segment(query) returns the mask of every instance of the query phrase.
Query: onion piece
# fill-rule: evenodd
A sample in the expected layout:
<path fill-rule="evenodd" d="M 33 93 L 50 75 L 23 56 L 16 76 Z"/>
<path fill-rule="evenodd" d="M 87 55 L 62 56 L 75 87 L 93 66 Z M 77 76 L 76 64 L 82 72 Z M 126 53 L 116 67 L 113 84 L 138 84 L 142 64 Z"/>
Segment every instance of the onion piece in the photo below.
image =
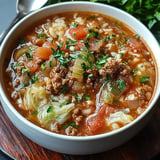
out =
<path fill-rule="evenodd" d="M 84 80 L 83 79 L 83 77 L 84 69 L 82 67 L 83 62 L 85 65 L 89 65 L 89 62 L 82 58 L 78 58 L 81 57 L 79 56 L 87 58 L 88 53 L 83 51 L 81 51 L 77 56 L 77 57 L 74 64 L 72 72 L 72 76 L 70 77 L 78 79 L 80 81 Z M 90 62 L 94 62 L 94 56 L 90 54 L 89 55 L 89 60 Z"/>

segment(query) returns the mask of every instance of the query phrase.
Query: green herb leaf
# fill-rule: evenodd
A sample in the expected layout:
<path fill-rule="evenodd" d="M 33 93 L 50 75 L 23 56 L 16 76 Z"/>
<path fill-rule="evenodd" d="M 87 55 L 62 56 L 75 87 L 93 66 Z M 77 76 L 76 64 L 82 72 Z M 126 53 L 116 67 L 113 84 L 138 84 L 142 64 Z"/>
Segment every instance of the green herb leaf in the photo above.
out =
<path fill-rule="evenodd" d="M 122 79 L 118 80 L 115 82 L 119 85 L 119 89 L 121 93 L 125 88 L 125 81 Z"/>
<path fill-rule="evenodd" d="M 85 94 L 82 96 L 82 100 L 90 100 L 91 98 Z"/>
<path fill-rule="evenodd" d="M 144 76 L 140 78 L 140 83 L 143 83 L 149 81 L 149 76 L 147 75 Z"/>
<path fill-rule="evenodd" d="M 62 103 L 62 105 L 61 103 L 59 107 L 61 107 L 65 105 L 69 104 L 69 101 L 66 101 Z"/>
<path fill-rule="evenodd" d="M 137 75 L 137 68 L 135 68 L 132 70 L 133 76 L 135 76 Z"/>
<path fill-rule="evenodd" d="M 47 37 L 45 33 L 40 33 L 42 34 L 39 34 L 35 37 L 40 38 L 46 38 Z"/>
<path fill-rule="evenodd" d="M 78 126 L 73 122 L 71 122 L 61 128 L 65 129 L 68 128 L 70 126 L 71 126 L 76 129 L 78 129 Z"/>
<path fill-rule="evenodd" d="M 53 111 L 53 106 L 49 106 L 48 110 L 47 108 L 47 113 L 49 113 Z"/>
<path fill-rule="evenodd" d="M 40 65 L 40 68 L 44 71 L 46 67 L 45 66 L 43 63 Z"/>
<path fill-rule="evenodd" d="M 29 54 L 31 53 L 25 52 L 25 54 L 27 58 L 27 60 L 32 60 L 32 56 Z"/>

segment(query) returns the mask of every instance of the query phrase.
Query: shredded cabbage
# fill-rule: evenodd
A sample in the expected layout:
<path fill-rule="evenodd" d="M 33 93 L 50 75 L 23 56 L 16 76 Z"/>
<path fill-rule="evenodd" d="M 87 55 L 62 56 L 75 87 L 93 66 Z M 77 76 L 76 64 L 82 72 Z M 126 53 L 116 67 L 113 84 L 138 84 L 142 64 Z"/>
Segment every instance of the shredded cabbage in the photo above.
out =
<path fill-rule="evenodd" d="M 106 118 L 106 120 L 108 124 L 109 125 L 113 123 L 119 123 L 126 124 L 131 122 L 132 120 L 133 122 L 133 117 L 129 115 L 124 113 L 125 112 L 119 111 L 111 114 L 110 115 L 110 116 Z"/>
<path fill-rule="evenodd" d="M 83 78 L 84 68 L 82 68 L 82 65 L 85 64 L 86 66 L 89 65 L 89 61 L 92 62 L 94 61 L 94 56 L 90 54 L 86 53 L 88 52 L 81 51 L 78 55 L 75 61 L 73 68 L 72 77 L 78 79 L 80 81 L 82 81 Z M 89 56 L 87 60 L 87 58 L 88 54 Z"/>
<path fill-rule="evenodd" d="M 60 104 L 57 102 L 55 102 L 51 104 L 48 104 L 44 106 L 38 111 L 38 115 L 37 116 L 40 122 L 41 123 L 45 125 L 46 125 L 51 122 L 53 121 L 57 121 L 60 124 L 62 124 L 69 119 L 71 115 L 70 113 L 74 108 L 74 103 L 72 103 L 65 105 L 61 107 L 60 108 Z M 49 112 L 49 107 L 50 108 L 53 108 L 51 109 L 50 110 Z"/>
<path fill-rule="evenodd" d="M 100 89 L 98 95 L 97 93 L 96 102 L 98 104 L 103 105 L 104 103 L 113 104 L 113 102 L 119 99 L 120 93 L 119 89 L 118 88 L 115 84 L 114 82 L 107 82 L 109 83 L 104 83 L 103 85 Z"/>
<path fill-rule="evenodd" d="M 32 87 L 26 89 L 26 91 L 24 95 L 23 102 L 25 111 L 26 110 L 31 110 L 33 111 L 39 107 L 47 103 L 47 96 L 45 88 L 44 88 L 41 86 L 33 84 Z"/>

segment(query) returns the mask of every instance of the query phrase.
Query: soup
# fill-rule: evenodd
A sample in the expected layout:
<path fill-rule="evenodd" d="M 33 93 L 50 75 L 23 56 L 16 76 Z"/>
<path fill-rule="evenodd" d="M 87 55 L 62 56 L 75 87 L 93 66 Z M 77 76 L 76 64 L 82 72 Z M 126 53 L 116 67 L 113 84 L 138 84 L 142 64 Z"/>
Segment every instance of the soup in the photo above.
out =
<path fill-rule="evenodd" d="M 57 14 L 47 18 L 30 27 L 22 36 L 17 39 L 17 44 L 12 51 L 10 59 L 6 66 L 5 73 L 6 87 L 12 103 L 23 116 L 30 121 L 41 127 L 56 133 L 71 136 L 87 136 L 105 133 L 118 129 L 131 122 L 144 112 L 148 105 L 152 96 L 155 84 L 155 67 L 150 50 L 147 47 L 140 36 L 132 30 L 125 24 L 109 16 L 91 12 L 66 12 L 68 13 Z"/>

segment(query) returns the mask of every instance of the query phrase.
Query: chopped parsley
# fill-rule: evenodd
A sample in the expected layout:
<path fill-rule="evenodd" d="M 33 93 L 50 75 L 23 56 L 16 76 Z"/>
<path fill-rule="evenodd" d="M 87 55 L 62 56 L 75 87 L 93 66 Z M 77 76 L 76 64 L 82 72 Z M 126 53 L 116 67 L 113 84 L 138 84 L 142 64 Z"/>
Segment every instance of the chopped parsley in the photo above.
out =
<path fill-rule="evenodd" d="M 67 127 L 72 126 L 74 128 L 78 129 L 78 126 L 73 122 L 71 122 L 62 127 L 64 129 L 69 128 Z"/>
<path fill-rule="evenodd" d="M 14 66 L 12 64 L 11 68 L 14 70 L 16 70 L 21 64 L 20 62 L 18 65 Z"/>
<path fill-rule="evenodd" d="M 76 39 L 77 36 L 76 33 L 73 33 L 73 35 Z"/>
<path fill-rule="evenodd" d="M 119 85 L 118 86 L 121 93 L 125 88 L 125 81 L 122 79 L 118 80 L 115 82 Z"/>
<path fill-rule="evenodd" d="M 22 72 L 22 74 L 28 71 L 28 69 L 26 68 L 22 68 L 21 74 Z"/>
<path fill-rule="evenodd" d="M 53 61 L 50 61 L 49 64 L 50 67 L 53 67 Z"/>
<path fill-rule="evenodd" d="M 71 61 L 72 58 L 71 57 L 67 58 L 64 53 L 66 52 L 62 51 L 61 52 L 61 48 L 63 44 L 64 43 L 60 43 L 57 47 L 55 51 L 53 48 L 51 48 L 53 52 L 52 54 L 54 58 L 56 58 L 59 63 L 60 61 L 60 64 L 67 68 L 68 66 L 68 64 L 67 63 Z"/>
<path fill-rule="evenodd" d="M 82 96 L 82 100 L 90 100 L 91 98 L 85 94 Z"/>
<path fill-rule="evenodd" d="M 42 63 L 40 66 L 40 68 L 44 71 L 46 68 L 44 64 Z"/>
<path fill-rule="evenodd" d="M 105 38 L 106 43 L 107 42 L 110 41 L 112 38 L 108 36 Z"/>
<path fill-rule="evenodd" d="M 75 28 L 79 26 L 80 25 L 74 22 L 73 25 Z"/>
<path fill-rule="evenodd" d="M 143 83 L 149 81 L 149 76 L 147 75 L 144 76 L 140 78 L 140 83 Z"/>
<path fill-rule="evenodd" d="M 68 88 L 67 84 L 64 84 L 62 88 L 61 93 L 64 93 L 64 95 L 67 91 L 67 86 Z"/>
<path fill-rule="evenodd" d="M 132 70 L 133 76 L 135 76 L 137 75 L 137 68 L 135 68 Z"/>
<path fill-rule="evenodd" d="M 47 110 L 47 113 L 49 113 L 53 111 L 53 106 L 49 106 Z"/>
<path fill-rule="evenodd" d="M 26 57 L 28 61 L 31 60 L 32 60 L 32 56 L 29 54 L 31 53 L 25 52 Z"/>
<path fill-rule="evenodd" d="M 61 103 L 59 107 L 61 107 L 65 105 L 69 104 L 69 101 L 66 101 L 62 103 L 62 105 Z"/>
<path fill-rule="evenodd" d="M 96 63 L 97 65 L 101 65 L 106 63 L 106 61 L 109 56 L 109 54 L 105 54 L 104 56 L 103 54 L 103 57 L 98 59 Z"/>
<path fill-rule="evenodd" d="M 46 38 L 47 37 L 45 33 L 40 33 L 42 34 L 39 34 L 35 37 L 40 38 Z"/>
<path fill-rule="evenodd" d="M 32 72 L 28 71 L 26 72 L 28 77 L 33 85 L 35 82 L 36 84 L 38 76 L 36 75 L 31 76 L 30 73 Z"/>
<path fill-rule="evenodd" d="M 19 41 L 20 44 L 22 45 L 26 43 L 26 41 L 24 39 L 20 38 Z"/>
<path fill-rule="evenodd" d="M 140 38 L 139 34 L 136 34 L 135 37 L 135 39 L 139 39 Z"/>
<path fill-rule="evenodd" d="M 97 39 L 101 38 L 100 37 L 98 32 L 92 29 L 88 29 L 89 33 L 90 34 L 87 34 L 86 38 L 88 39 L 90 37 L 95 37 Z"/>
<path fill-rule="evenodd" d="M 32 113 L 36 115 L 38 114 L 38 111 L 36 110 Z"/>

